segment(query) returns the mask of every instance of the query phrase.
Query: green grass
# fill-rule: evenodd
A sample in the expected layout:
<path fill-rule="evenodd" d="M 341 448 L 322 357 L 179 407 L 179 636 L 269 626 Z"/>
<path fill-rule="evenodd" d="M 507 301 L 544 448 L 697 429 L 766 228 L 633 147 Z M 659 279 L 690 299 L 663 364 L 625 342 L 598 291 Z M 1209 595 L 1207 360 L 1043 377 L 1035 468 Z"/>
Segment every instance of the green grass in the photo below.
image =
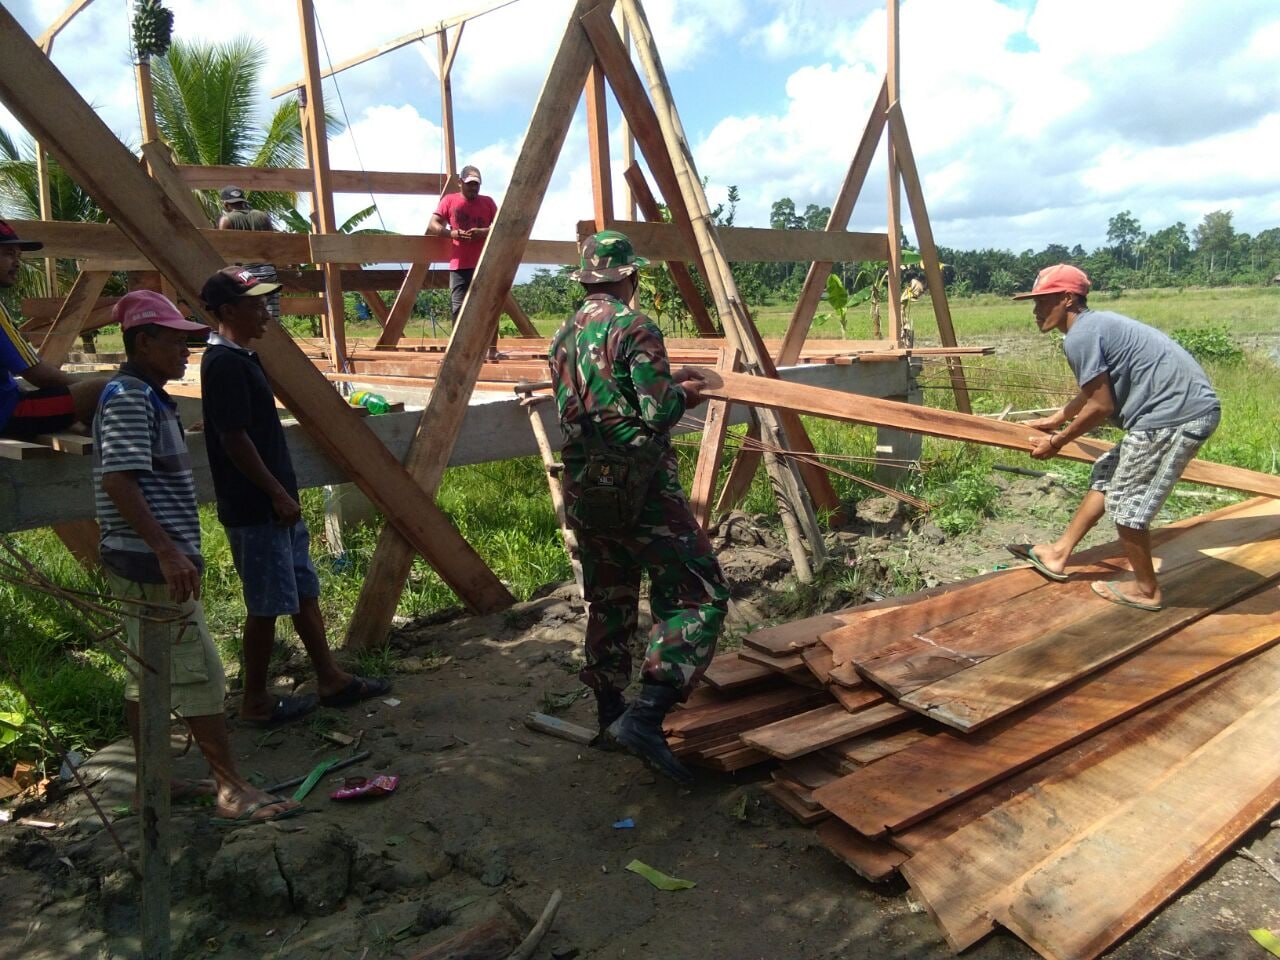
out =
<path fill-rule="evenodd" d="M 1255 349 L 1256 337 L 1280 332 L 1280 289 L 1233 289 L 1142 291 L 1095 299 L 1095 307 L 1120 311 L 1170 331 L 1227 329 L 1234 344 L 1247 348 L 1244 361 L 1205 364 L 1224 403 L 1223 423 L 1201 453 L 1205 459 L 1276 473 L 1280 465 L 1280 384 L 1275 361 Z M 0 583 L 0 633 L 4 638 L 3 654 L 68 748 L 92 748 L 122 733 L 121 696 L 124 672 L 104 651 L 89 647 L 84 623 L 52 601 Z M 543 584 L 568 580 L 572 575 L 550 504 L 545 473 L 536 458 L 448 469 L 441 486 L 439 504 L 514 595 L 524 599 Z M 978 413 L 1059 405 L 1074 388 L 1056 338 L 1036 333 L 1027 304 L 980 296 L 951 303 L 955 326 L 961 343 L 1000 342 L 1004 355 L 966 361 Z M 925 438 L 924 468 L 908 489 L 932 505 L 931 519 L 952 536 L 975 530 L 1002 509 L 990 467 L 997 462 L 1042 469 L 1046 466 L 1014 452 Z M 315 541 L 313 552 L 323 587 L 321 600 L 332 642 L 339 643 L 365 580 L 378 531 L 366 527 L 346 535 L 347 554 L 340 563 L 330 558 L 324 542 L 323 493 L 312 489 L 303 493 L 304 513 Z M 208 622 L 234 674 L 244 607 L 225 538 L 211 508 L 203 508 L 202 521 L 207 568 L 203 586 Z M 817 449 L 856 459 L 836 464 L 857 477 L 871 478 L 875 430 L 815 419 L 805 420 Z M 34 531 L 13 538 L 58 583 L 78 589 L 102 589 L 102 583 L 77 567 L 50 531 Z M 457 598 L 424 562 L 417 560 L 397 612 L 410 619 L 458 605 Z M 48 757 L 52 745 L 33 722 L 27 721 L 16 741 L 0 749 L 0 768 L 16 759 Z M 1215 501 L 1174 494 L 1161 522 L 1206 510 L 1239 497 L 1225 492 Z M 929 364 L 922 378 L 928 405 L 955 406 L 942 367 Z M 901 592 L 920 587 L 923 576 L 908 550 L 889 572 L 889 588 Z M 747 512 L 774 515 L 773 497 L 761 471 L 741 507 Z M 790 316 L 790 305 L 765 305 L 757 318 L 764 336 L 780 336 Z M 1054 460 L 1051 469 L 1075 490 L 1084 491 L 1089 466 Z M 938 341 L 928 302 L 914 306 L 918 343 Z M 858 481 L 836 476 L 832 482 L 844 503 L 875 494 Z M 686 437 L 678 447 L 683 481 L 690 483 L 697 454 L 696 437 Z M 0 712 L 31 712 L 12 686 L 0 677 Z M 377 653 L 357 666 L 377 674 L 394 664 L 388 653 Z M 838 573 L 846 588 L 856 588 L 863 571 L 855 568 Z M 851 327 L 851 337 L 868 338 L 871 324 L 863 315 Z M 831 323 L 813 329 L 814 337 L 835 338 L 837 330 Z M 538 317 L 538 328 L 549 334 L 562 318 Z M 279 636 L 292 639 L 292 627 L 282 618 Z"/>

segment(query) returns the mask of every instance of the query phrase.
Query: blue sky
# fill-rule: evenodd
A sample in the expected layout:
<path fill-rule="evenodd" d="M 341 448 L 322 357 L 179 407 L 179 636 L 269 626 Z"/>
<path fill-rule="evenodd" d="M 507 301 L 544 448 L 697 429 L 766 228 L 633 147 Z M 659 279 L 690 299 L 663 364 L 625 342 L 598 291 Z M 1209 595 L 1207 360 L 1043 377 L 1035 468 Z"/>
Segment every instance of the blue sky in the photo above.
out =
<path fill-rule="evenodd" d="M 1050 242 L 1100 244 L 1110 215 L 1128 208 L 1149 231 L 1180 220 L 1193 227 L 1211 209 L 1232 209 L 1237 228 L 1253 232 L 1280 224 L 1280 70 L 1280 5 L 1272 0 L 1017 0 L 902 0 L 902 100 L 938 242 L 950 247 L 1040 248 Z M 647 9 L 713 206 L 734 183 L 743 194 L 738 223 L 766 226 L 771 202 L 789 195 L 798 205 L 831 203 L 847 166 L 885 66 L 884 3 L 857 0 L 648 0 Z M 570 8 L 566 0 L 520 0 L 467 26 L 453 76 L 461 163 L 476 162 L 485 172 L 486 190 L 501 200 L 525 126 Z M 330 145 L 335 166 L 399 170 L 439 170 L 441 154 L 434 46 L 417 44 L 341 75 L 338 86 L 353 126 Z M 128 60 L 126 0 L 99 0 L 58 39 L 53 58 L 121 136 L 137 141 L 136 108 Z M 248 32 L 271 44 L 266 88 L 294 79 L 300 72 L 295 4 L 286 0 L 170 0 L 179 37 L 211 40 Z M 478 0 L 408 3 L 397 0 L 316 0 L 321 31 L 334 61 L 478 5 Z M 583 114 L 580 107 L 535 228 L 538 238 L 568 238 L 577 220 L 591 215 Z M 378 198 L 383 218 L 392 230 L 420 232 L 434 204 L 433 198 Z M 882 158 L 873 168 L 854 216 L 853 229 L 884 229 L 885 177 Z M 36 34 L 62 10 L 66 0 L 5 0 L 26 27 Z M 343 197 L 339 214 L 367 205 L 369 197 Z M 339 111 L 335 87 L 326 84 L 327 107 Z M 615 138 L 615 169 L 620 169 L 621 142 Z"/>

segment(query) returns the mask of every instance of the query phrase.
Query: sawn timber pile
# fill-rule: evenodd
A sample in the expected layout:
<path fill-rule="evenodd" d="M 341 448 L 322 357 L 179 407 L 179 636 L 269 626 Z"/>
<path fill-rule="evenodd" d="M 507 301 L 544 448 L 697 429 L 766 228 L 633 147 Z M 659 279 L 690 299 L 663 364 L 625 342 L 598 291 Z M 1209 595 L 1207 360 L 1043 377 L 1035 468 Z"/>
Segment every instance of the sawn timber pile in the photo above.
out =
<path fill-rule="evenodd" d="M 1088 582 L 1125 576 L 1120 545 L 1110 543 L 1076 555 L 1067 584 L 1050 583 L 1030 568 L 1020 567 L 898 598 L 760 630 L 747 636 L 743 651 L 718 655 L 688 703 L 668 717 L 672 748 L 688 762 L 724 771 L 771 764 L 766 792 L 804 824 L 814 824 L 824 845 L 867 881 L 903 875 L 958 951 L 1003 925 L 1048 958 L 1090 958 L 1105 953 L 1280 804 L 1280 502 L 1259 498 L 1168 526 L 1152 536 L 1166 602 L 1156 614 L 1111 604 L 1092 593 Z"/>

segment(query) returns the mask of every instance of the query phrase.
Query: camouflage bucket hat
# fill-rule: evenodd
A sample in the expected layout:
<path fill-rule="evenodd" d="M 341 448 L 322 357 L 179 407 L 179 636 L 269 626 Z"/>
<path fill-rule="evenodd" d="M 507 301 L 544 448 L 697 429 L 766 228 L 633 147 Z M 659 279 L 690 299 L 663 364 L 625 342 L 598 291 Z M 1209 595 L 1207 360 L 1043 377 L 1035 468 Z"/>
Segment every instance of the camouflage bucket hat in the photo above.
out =
<path fill-rule="evenodd" d="M 617 281 L 634 273 L 637 268 L 649 264 L 647 259 L 636 256 L 630 238 L 618 231 L 607 230 L 596 233 L 583 242 L 580 257 L 580 268 L 570 274 L 571 278 L 585 284 Z"/>

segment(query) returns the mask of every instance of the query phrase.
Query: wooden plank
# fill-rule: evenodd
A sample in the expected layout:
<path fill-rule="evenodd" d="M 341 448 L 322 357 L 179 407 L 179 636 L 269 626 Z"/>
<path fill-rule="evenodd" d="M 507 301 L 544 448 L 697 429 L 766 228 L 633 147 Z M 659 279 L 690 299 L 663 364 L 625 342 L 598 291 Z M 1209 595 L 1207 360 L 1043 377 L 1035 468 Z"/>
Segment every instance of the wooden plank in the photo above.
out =
<path fill-rule="evenodd" d="M 877 398 L 849 398 L 834 391 L 792 384 L 777 385 L 762 378 L 738 374 L 722 374 L 709 368 L 702 369 L 707 382 L 703 396 L 855 423 L 892 427 L 910 432 L 1030 452 L 1034 444 L 1027 427 L 972 415 Z M 1190 462 L 1181 479 L 1271 497 L 1280 497 L 1280 477 L 1200 460 Z M 1104 441 L 1080 439 L 1063 444 L 1058 453 L 1069 460 L 1091 462 L 1112 446 Z"/>
<path fill-rule="evenodd" d="M 839 777 L 832 765 L 814 755 L 782 762 L 781 768 L 790 779 L 802 785 L 810 791 L 833 781 Z"/>
<path fill-rule="evenodd" d="M 817 680 L 824 685 L 830 685 L 830 674 L 834 664 L 830 649 L 821 644 L 815 644 L 801 649 L 801 656 L 805 665 Z"/>
<path fill-rule="evenodd" d="M 903 872 L 957 951 L 968 948 L 992 930 L 994 908 L 1007 904 L 1019 877 L 1050 853 L 1075 839 L 1108 811 L 1145 790 L 1181 758 L 1214 737 L 1276 687 L 1275 659 L 1267 652 L 1165 700 L 1057 755 L 892 838 L 895 844 L 912 853 L 911 866 Z M 1105 884 L 1108 878 L 1096 877 L 1092 881 Z"/>
<path fill-rule="evenodd" d="M 46 445 L 59 452 L 79 456 L 90 456 L 93 452 L 93 440 L 91 436 L 87 435 L 62 432 L 63 433 L 43 434 L 36 437 L 36 442 Z"/>
<path fill-rule="evenodd" d="M 22 125 L 35 136 L 114 221 L 111 225 L 75 224 L 75 228 L 101 227 L 146 253 L 189 303 L 199 303 L 199 290 L 205 279 L 225 263 L 203 232 L 194 230 L 160 187 L 142 171 L 136 160 L 33 43 L 11 14 L 0 8 L 0 96 Z M 362 487 L 392 522 L 404 531 L 456 592 L 474 609 L 495 610 L 510 603 L 510 594 L 433 503 L 280 329 L 272 326 L 257 348 L 275 392 L 308 428 L 313 440 Z M 210 231 L 211 237 L 285 237 L 267 232 Z"/>
<path fill-rule="evenodd" d="M 828 747 L 824 751 L 845 760 L 861 765 L 870 764 L 903 750 L 932 736 L 931 732 L 918 727 L 892 731 L 878 731 L 839 742 Z"/>
<path fill-rule="evenodd" d="M 798 260 L 847 261 L 884 259 L 889 245 L 885 234 L 838 231 L 799 230 L 717 226 L 726 259 L 732 262 L 785 262 Z M 671 262 L 689 262 L 695 259 L 696 248 L 689 243 L 675 223 L 627 221 L 611 221 L 606 228 L 624 231 L 632 240 L 638 254 L 652 260 Z"/>
<path fill-rule="evenodd" d="M 868 685 L 852 689 L 836 685 L 831 685 L 827 687 L 829 693 L 847 712 L 858 712 L 868 707 L 885 701 L 882 691 Z"/>
<path fill-rule="evenodd" d="M 908 856 L 884 841 L 864 837 L 834 817 L 821 822 L 816 830 L 817 837 L 827 849 L 864 879 L 876 883 L 887 881 L 896 875 L 900 866 L 907 860 Z"/>
<path fill-rule="evenodd" d="M 862 686 L 864 681 L 852 663 L 835 664 L 833 656 L 833 665 L 829 673 L 829 683 L 851 689 Z"/>
<path fill-rule="evenodd" d="M 846 229 L 882 135 L 888 99 L 886 79 L 874 101 L 867 123 L 847 173 L 831 209 L 825 230 L 832 232 Z M 796 362 L 801 353 L 817 307 L 824 292 L 833 264 L 829 261 L 815 260 L 810 266 L 780 346 L 776 354 L 777 366 L 785 366 Z"/>
<path fill-rule="evenodd" d="M 751 649 L 743 648 L 738 655 L 745 660 L 782 674 L 794 674 L 807 673 L 807 669 L 801 656 L 798 652 L 776 656 Z"/>
<path fill-rule="evenodd" d="M 49 329 L 37 347 L 42 360 L 58 368 L 65 360 L 67 354 L 84 327 L 98 303 L 98 299 L 111 275 L 101 271 L 83 271 L 78 274 Z"/>
<path fill-rule="evenodd" d="M 49 256 L 60 258 L 112 261 L 104 265 L 94 264 L 93 269 L 107 271 L 124 269 L 147 270 L 155 268 L 132 237 L 122 231 L 122 221 L 113 217 L 113 223 L 96 223 L 61 221 L 9 221 L 20 236 L 43 242 Z M 219 231 L 213 228 L 198 232 L 225 262 L 291 264 L 312 263 L 306 235 L 261 231 Z M 136 261 L 134 266 L 121 265 L 122 260 Z"/>
<path fill-rule="evenodd" d="M 334 234 L 330 235 L 309 235 L 311 261 L 345 263 L 357 262 L 422 264 L 447 262 L 450 258 L 450 240 L 441 236 L 371 235 Z M 519 263 L 561 265 L 576 264 L 578 260 L 578 245 L 572 241 L 528 240 L 516 251 L 511 251 Z M 502 206 L 510 204 L 510 188 Z M 493 242 L 491 232 L 486 246 Z"/>
<path fill-rule="evenodd" d="M 714 488 L 721 466 L 728 427 L 729 405 L 722 401 L 712 401 L 706 404 L 699 452 L 689 494 L 689 506 L 694 517 L 705 531 L 710 527 Z M 738 355 L 736 351 L 721 349 L 716 368 L 732 371 L 738 367 Z"/>
<path fill-rule="evenodd" d="M 215 190 L 229 184 L 234 184 L 246 190 L 297 193 L 311 193 L 315 188 L 314 174 L 307 168 L 252 167 L 225 165 L 177 165 L 178 173 L 190 189 Z M 332 192 L 339 193 L 417 195 L 439 195 L 447 182 L 447 174 L 436 173 L 342 170 L 331 170 Z"/>
<path fill-rule="evenodd" d="M 671 277 L 693 320 L 698 331 L 705 336 L 717 336 L 717 330 L 687 265 L 678 261 L 669 261 L 667 265 Z M 641 214 L 648 222 L 659 222 L 663 220 L 660 208 L 640 168 L 632 163 L 624 172 L 624 179 L 628 185 L 635 203 Z M 673 341 L 667 340 L 668 349 L 672 349 Z"/>
<path fill-rule="evenodd" d="M 860 734 L 872 731 L 904 719 L 910 713 L 892 704 L 882 703 L 852 714 L 837 704 L 823 707 L 757 728 L 741 735 L 743 743 L 780 759 L 792 759 Z"/>
<path fill-rule="evenodd" d="M 1102 567 L 1094 574 L 1088 566 L 1078 573 L 1085 581 L 1043 585 L 1034 590 L 937 627 L 920 627 L 912 638 L 894 644 L 888 654 L 856 661 L 859 672 L 899 698 L 1052 631 L 1067 627 L 1099 606 L 1087 581 L 1115 575 Z M 1232 511 L 1231 518 L 1163 528 L 1153 553 L 1159 563 L 1162 577 L 1203 557 L 1203 550 L 1246 540 L 1280 536 L 1280 512 L 1273 501 L 1260 500 L 1245 509 Z"/>
<path fill-rule="evenodd" d="M 1044 955 L 1057 958 L 1094 958 L 1102 954 L 1235 844 L 1280 802 L 1280 780 L 1275 765 L 1280 742 L 1280 692 L 1273 692 L 1222 733 L 1178 763 L 1162 780 L 1096 824 L 1090 832 L 1021 879 L 1017 896 L 997 918 Z M 1074 882 L 1081 875 L 1098 878 L 1092 885 Z"/>
<path fill-rule="evenodd" d="M 496 320 L 503 298 L 509 293 L 522 252 L 526 251 L 533 222 L 568 131 L 591 60 L 591 47 L 577 20 L 592 8 L 609 12 L 613 0 L 577 0 L 524 137 L 505 199 L 492 225 L 461 312 L 454 327 L 452 341 L 405 464 L 422 490 L 435 494 L 466 413 L 468 399 L 496 329 Z M 384 528 L 347 632 L 346 645 L 359 650 L 383 642 L 412 563 L 413 551 L 396 531 Z"/>
<path fill-rule="evenodd" d="M 702 676 L 703 681 L 717 690 L 726 691 L 750 686 L 764 679 L 776 676 L 775 672 L 765 665 L 751 662 L 740 657 L 736 652 L 715 656 Z"/>
<path fill-rule="evenodd" d="M 810 825 L 821 822 L 829 818 L 830 814 L 823 809 L 812 810 L 806 807 L 791 791 L 776 783 L 761 784 L 761 790 L 769 796 L 784 810 L 791 815 L 803 825 Z"/>
<path fill-rule="evenodd" d="M 965 736 L 945 731 L 820 789 L 815 798 L 864 835 L 875 836 L 887 830 L 900 831 L 924 818 L 1068 747 L 1162 699 L 1274 644 L 1280 637 L 1280 589 L 1271 587 L 1194 623 L 1171 636 L 1044 700 L 1035 711 L 998 720 L 987 729 Z"/>
<path fill-rule="evenodd" d="M 689 738 L 710 736 L 714 734 L 751 729 L 773 721 L 782 716 L 788 716 L 808 710 L 828 700 L 825 694 L 789 684 L 781 687 L 729 698 L 725 697 L 713 698 L 697 706 L 677 708 L 667 715 L 663 730 L 669 735 Z"/>
<path fill-rule="evenodd" d="M 828 814 L 812 798 L 812 790 L 789 775 L 785 769 L 778 767 L 771 771 L 771 777 L 774 783 L 791 794 L 794 799 L 806 809 L 812 811 L 822 811 L 824 817 Z"/>
<path fill-rule="evenodd" d="M 6 438 L 0 438 L 0 458 L 12 460 L 27 460 L 44 458 L 53 456 L 55 452 L 51 447 L 43 444 Z"/>
<path fill-rule="evenodd" d="M 941 266 L 928 215 L 918 170 L 916 165 L 900 103 L 894 97 L 887 112 L 892 155 L 900 170 L 907 198 L 941 342 L 945 346 L 955 346 L 957 342 L 945 290 Z M 958 359 L 951 359 L 947 364 L 958 410 L 964 413 L 973 413 L 962 367 Z"/>
<path fill-rule="evenodd" d="M 760 751 L 745 746 L 729 752 L 699 761 L 699 765 L 722 772 L 735 772 L 770 760 L 769 756 Z"/>
<path fill-rule="evenodd" d="M 1257 590 L 1264 583 L 1280 575 L 1280 537 L 1225 550 L 1217 556 L 1189 564 L 1162 579 L 1166 608 L 1156 613 L 1119 606 L 1094 595 L 1081 599 L 1082 606 L 1095 612 L 1075 622 L 1042 635 L 958 673 L 912 692 L 900 700 L 900 704 L 961 730 L 970 732 L 1014 711 Z"/>
<path fill-rule="evenodd" d="M 792 652 L 817 643 L 820 635 L 844 625 L 845 621 L 842 617 L 846 610 L 835 613 L 824 614 L 759 629 L 747 634 L 744 638 L 744 645 L 765 653 L 777 655 Z"/>

